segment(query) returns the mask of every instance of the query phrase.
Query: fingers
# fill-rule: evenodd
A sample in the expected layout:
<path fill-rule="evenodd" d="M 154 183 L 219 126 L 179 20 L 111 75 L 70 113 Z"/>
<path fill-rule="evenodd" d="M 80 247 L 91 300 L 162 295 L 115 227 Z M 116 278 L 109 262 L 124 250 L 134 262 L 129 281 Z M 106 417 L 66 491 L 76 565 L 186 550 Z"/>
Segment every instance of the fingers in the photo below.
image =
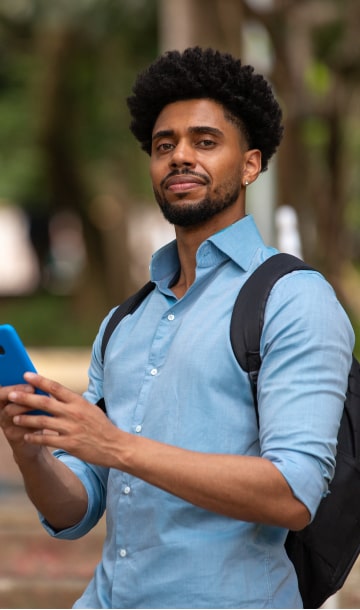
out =
<path fill-rule="evenodd" d="M 18 389 L 10 392 L 8 397 L 12 404 L 8 407 L 14 407 L 21 408 L 21 412 L 14 412 L 12 409 L 12 422 L 14 425 L 26 428 L 39 430 L 48 429 L 63 432 L 62 427 L 66 426 L 65 421 L 76 418 L 77 411 L 84 401 L 82 397 L 54 381 L 33 373 L 26 373 L 26 379 L 35 388 L 42 391 L 41 393 L 35 392 L 33 393 L 23 392 Z"/>
<path fill-rule="evenodd" d="M 55 405 L 55 400 L 53 405 L 51 405 L 51 400 L 48 396 L 41 394 L 31 394 L 19 391 L 13 391 L 9 393 L 9 401 L 19 406 L 24 407 L 27 409 L 36 410 L 40 410 L 50 414 L 54 414 L 53 410 Z"/>
<path fill-rule="evenodd" d="M 0 386 L 0 401 L 2 397 L 3 398 L 7 397 L 10 391 L 15 391 L 17 390 L 25 392 L 32 393 L 34 392 L 34 388 L 28 383 L 22 383 L 24 384 L 19 384 L 8 386 Z"/>
<path fill-rule="evenodd" d="M 44 377 L 36 373 L 28 372 L 24 375 L 25 380 L 34 387 L 39 389 L 48 394 L 49 394 L 61 402 L 68 403 L 72 401 L 76 395 L 74 392 L 57 382 Z"/>
<path fill-rule="evenodd" d="M 43 430 L 44 429 L 50 430 L 52 423 L 52 418 L 50 418 L 46 415 L 33 415 L 24 413 L 16 415 L 12 418 L 13 423 L 18 426 L 23 427 L 30 428 L 38 430 L 39 429 Z"/>
<path fill-rule="evenodd" d="M 23 438 L 26 443 L 33 446 L 39 446 L 48 447 L 54 449 L 59 449 L 63 448 L 64 443 L 62 437 L 57 433 L 53 431 L 37 430 L 33 432 L 28 432 L 24 434 Z"/>
<path fill-rule="evenodd" d="M 59 433 L 53 430 L 47 429 L 39 429 L 41 430 L 36 430 L 32 432 L 28 432 L 26 436 L 28 437 L 32 437 L 41 435 L 42 436 L 55 436 L 59 437 L 60 436 Z"/>
<path fill-rule="evenodd" d="M 0 408 L 4 408 L 9 402 L 8 396 L 11 391 L 18 391 L 30 393 L 34 393 L 34 387 L 33 387 L 27 383 L 26 384 L 24 383 L 25 384 L 20 384 L 9 386 L 0 386 Z"/>
<path fill-rule="evenodd" d="M 61 408 L 62 404 L 68 402 L 76 396 L 75 394 L 60 384 L 36 374 L 28 372 L 23 376 L 28 383 L 22 385 L 10 386 L 6 388 L 6 399 L 4 394 L 1 414 L 3 412 L 6 419 L 0 422 L 0 426 L 7 425 L 10 418 L 12 423 L 18 426 L 34 428 L 47 427 L 47 423 L 44 424 L 43 420 L 40 416 L 42 411 L 45 415 L 45 421 L 48 422 L 49 418 L 48 415 L 60 415 L 62 410 Z M 36 417 L 32 417 L 33 414 L 28 411 L 36 411 Z M 35 392 L 36 388 L 40 390 L 40 393 Z M 5 389 L 0 387 L 0 392 Z M 19 415 L 24 415 L 20 419 Z"/>
<path fill-rule="evenodd" d="M 13 418 L 14 416 L 28 412 L 27 409 L 22 406 L 15 404 L 7 402 L 7 404 L 0 411 L 0 427 L 4 432 L 8 430 L 13 426 Z"/>

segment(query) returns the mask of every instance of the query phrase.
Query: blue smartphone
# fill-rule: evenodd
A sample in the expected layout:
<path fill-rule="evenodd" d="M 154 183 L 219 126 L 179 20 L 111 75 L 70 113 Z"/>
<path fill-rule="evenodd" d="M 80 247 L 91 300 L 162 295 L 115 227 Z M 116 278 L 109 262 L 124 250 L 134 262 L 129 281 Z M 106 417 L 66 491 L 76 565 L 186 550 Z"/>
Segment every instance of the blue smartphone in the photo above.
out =
<path fill-rule="evenodd" d="M 7 386 L 26 383 L 23 376 L 26 371 L 37 372 L 18 334 L 14 327 L 8 324 L 0 325 L 0 386 Z M 32 410 L 31 414 L 48 414 L 40 410 Z M 44 394 L 41 390 L 36 390 L 37 393 Z"/>

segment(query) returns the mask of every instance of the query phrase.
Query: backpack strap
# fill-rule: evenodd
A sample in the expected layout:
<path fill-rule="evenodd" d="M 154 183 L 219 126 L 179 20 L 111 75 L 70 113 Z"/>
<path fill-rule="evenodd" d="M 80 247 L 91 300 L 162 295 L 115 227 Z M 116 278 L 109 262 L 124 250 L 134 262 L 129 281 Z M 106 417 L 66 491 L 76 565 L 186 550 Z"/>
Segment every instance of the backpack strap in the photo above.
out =
<path fill-rule="evenodd" d="M 102 360 L 104 360 L 105 351 L 109 340 L 113 332 L 117 326 L 126 315 L 131 314 L 137 309 L 142 302 L 155 287 L 155 283 L 148 281 L 144 286 L 117 307 L 114 311 L 106 326 L 102 340 L 101 350 Z"/>
<path fill-rule="evenodd" d="M 274 284 L 284 275 L 296 270 L 314 270 L 300 259 L 292 255 L 284 253 L 279 253 L 272 256 L 265 261 L 255 270 L 242 287 L 236 300 L 233 310 L 230 327 L 230 340 L 236 358 L 242 369 L 248 374 L 253 394 L 256 413 L 258 420 L 257 391 L 257 379 L 261 363 L 260 350 L 260 342 L 264 319 L 266 303 Z"/>
<path fill-rule="evenodd" d="M 104 361 L 105 352 L 109 340 L 113 332 L 117 326 L 126 315 L 131 314 L 135 311 L 146 297 L 155 287 L 155 283 L 148 281 L 146 284 L 117 307 L 110 318 L 105 328 L 102 340 L 101 351 L 102 361 Z M 106 406 L 104 398 L 103 396 L 97 401 L 96 405 L 106 414 Z"/>

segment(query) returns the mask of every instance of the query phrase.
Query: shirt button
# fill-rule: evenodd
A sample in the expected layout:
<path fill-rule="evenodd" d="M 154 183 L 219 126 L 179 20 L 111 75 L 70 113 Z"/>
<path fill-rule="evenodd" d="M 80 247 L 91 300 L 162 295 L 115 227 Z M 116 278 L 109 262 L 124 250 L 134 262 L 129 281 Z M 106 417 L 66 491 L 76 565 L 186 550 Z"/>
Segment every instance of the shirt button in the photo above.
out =
<path fill-rule="evenodd" d="M 122 556 L 122 558 L 126 557 L 127 553 L 126 549 L 120 549 L 119 554 L 121 558 Z"/>
<path fill-rule="evenodd" d="M 124 493 L 124 494 L 128 495 L 130 493 L 131 489 L 129 486 L 126 486 L 123 491 Z"/>
<path fill-rule="evenodd" d="M 168 320 L 171 321 L 173 321 L 175 318 L 174 314 L 169 314 L 168 316 Z"/>
<path fill-rule="evenodd" d="M 150 372 L 151 375 L 153 376 L 157 375 L 158 371 L 156 368 L 153 368 Z"/>
<path fill-rule="evenodd" d="M 141 433 L 142 427 L 141 425 L 137 425 L 135 428 L 135 432 L 139 433 L 140 431 Z"/>

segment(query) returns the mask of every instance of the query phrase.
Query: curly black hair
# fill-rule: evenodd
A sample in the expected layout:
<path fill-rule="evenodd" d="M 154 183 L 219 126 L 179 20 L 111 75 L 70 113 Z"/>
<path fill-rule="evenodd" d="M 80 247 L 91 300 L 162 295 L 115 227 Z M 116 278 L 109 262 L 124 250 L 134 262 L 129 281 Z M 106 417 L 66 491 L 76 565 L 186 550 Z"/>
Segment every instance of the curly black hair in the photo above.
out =
<path fill-rule="evenodd" d="M 220 102 L 227 112 L 227 116 L 240 127 L 250 149 L 255 148 L 262 152 L 262 164 L 261 171 L 266 171 L 269 160 L 280 143 L 283 132 L 281 109 L 273 94 L 269 84 L 262 75 L 254 73 L 254 68 L 249 65 L 242 65 L 241 59 L 235 59 L 232 55 L 207 48 L 193 47 L 181 52 L 175 50 L 167 52 L 154 61 L 150 66 L 138 75 L 132 91 L 133 94 L 126 99 L 132 117 L 130 129 L 140 143 L 143 150 L 151 155 L 151 138 L 154 125 L 159 114 L 166 105 L 177 101 L 204 98 Z"/>

